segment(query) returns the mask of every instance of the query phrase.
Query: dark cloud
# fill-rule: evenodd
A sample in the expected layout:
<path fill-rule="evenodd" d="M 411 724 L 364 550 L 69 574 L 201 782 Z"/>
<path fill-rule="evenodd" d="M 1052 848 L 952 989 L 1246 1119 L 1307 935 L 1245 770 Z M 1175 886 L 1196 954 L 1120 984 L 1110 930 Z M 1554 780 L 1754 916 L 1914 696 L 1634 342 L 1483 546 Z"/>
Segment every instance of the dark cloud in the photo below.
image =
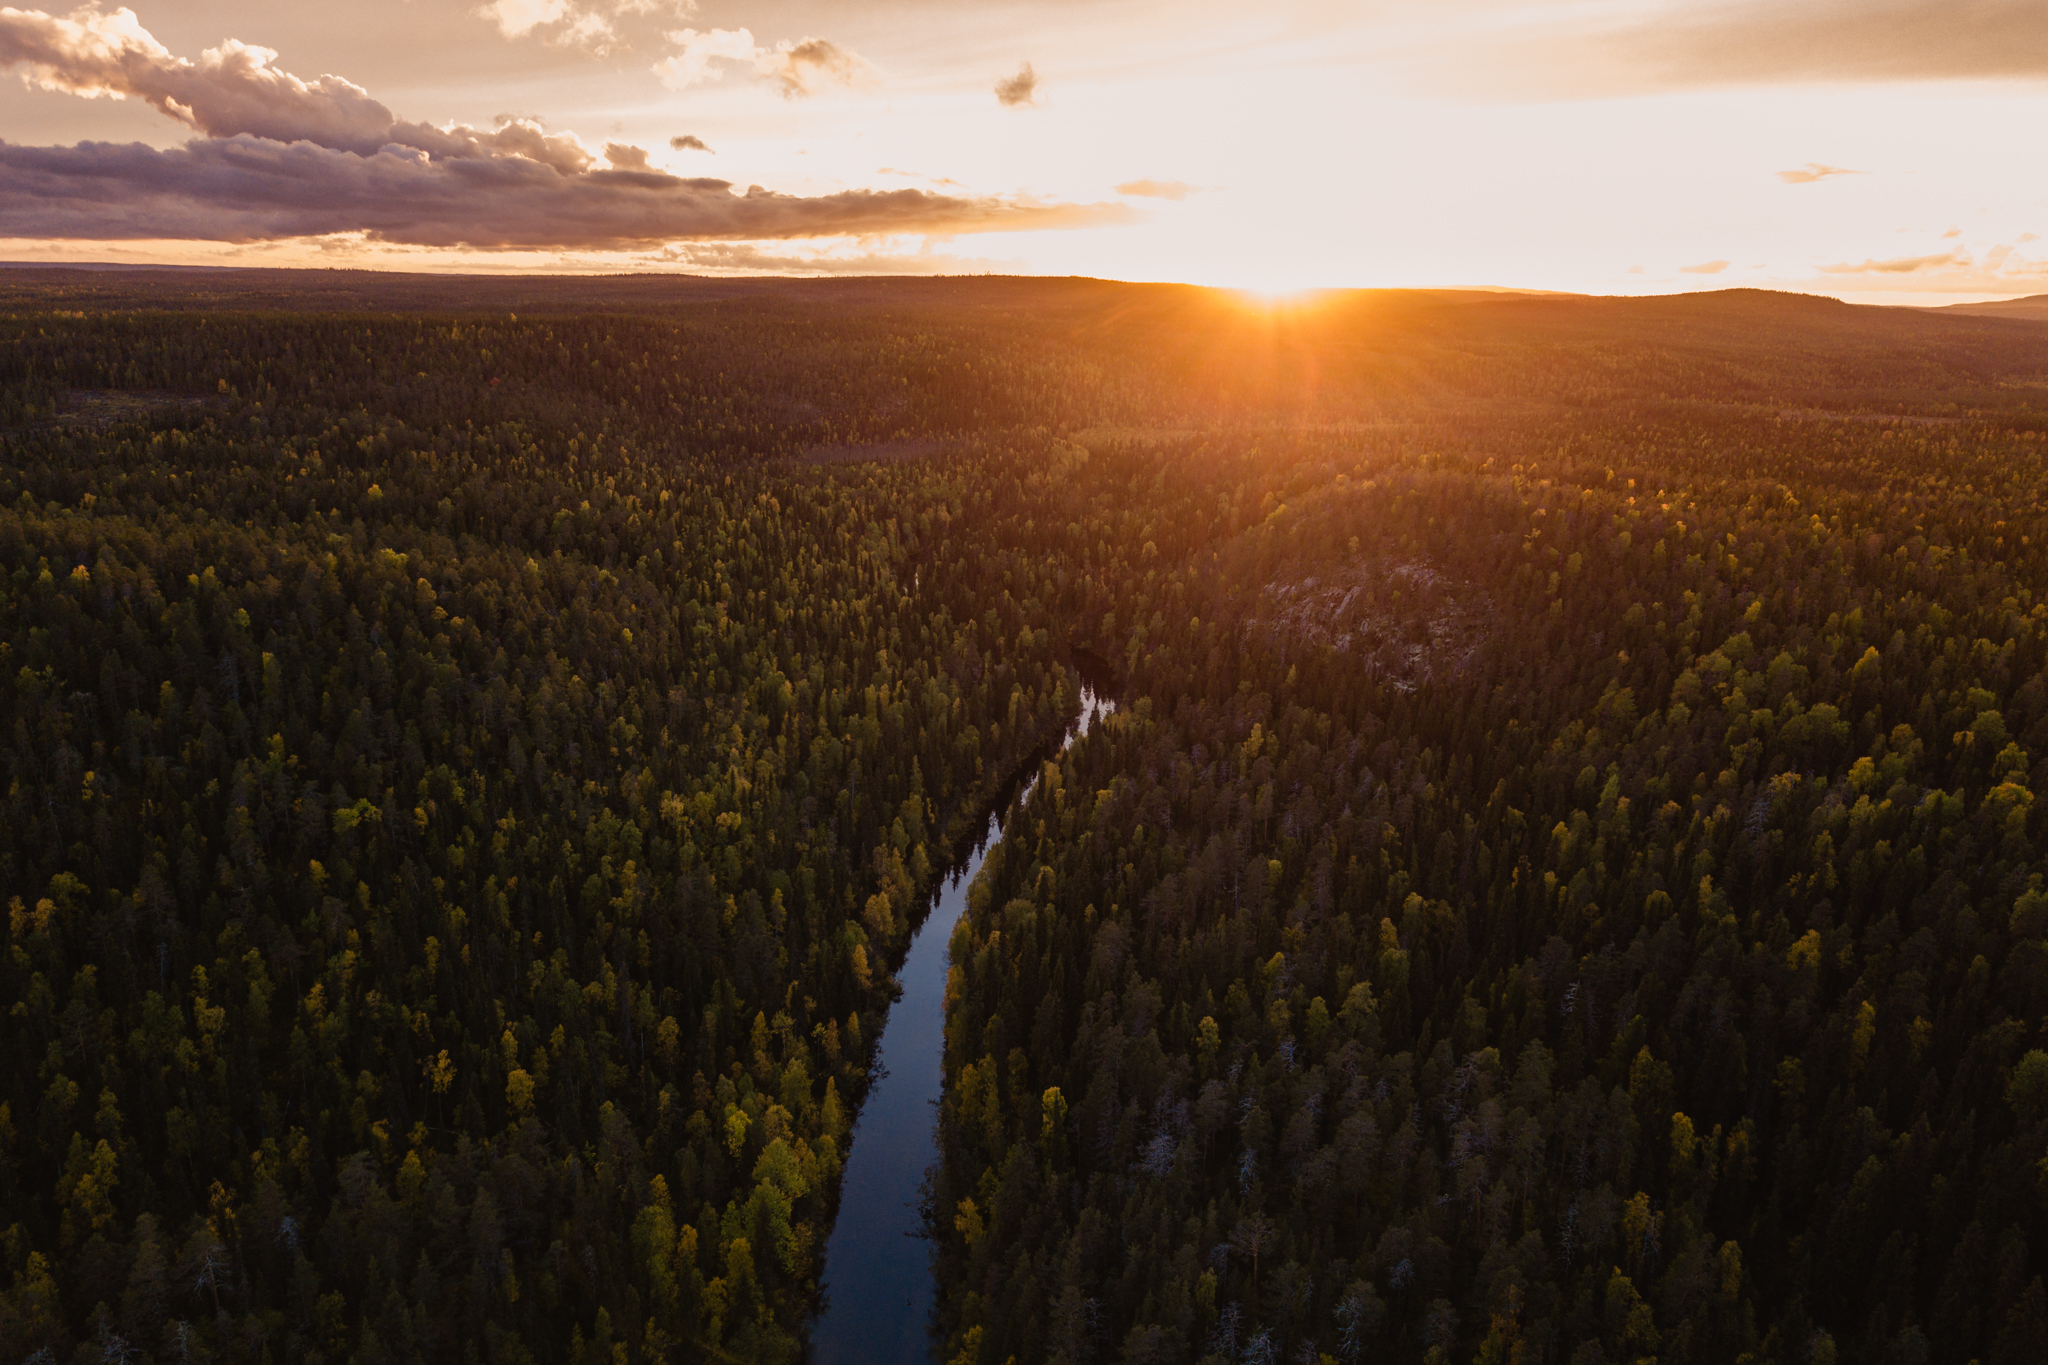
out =
<path fill-rule="evenodd" d="M 1185 200 L 1189 195 L 1199 192 L 1198 187 L 1174 180 L 1157 180 L 1146 178 L 1120 183 L 1115 187 L 1118 194 L 1127 196 L 1156 198 L 1177 201 Z"/>
<path fill-rule="evenodd" d="M 994 88 L 994 93 L 1001 104 L 1007 107 L 1027 106 L 1035 104 L 1038 79 L 1031 63 L 1027 61 L 1022 64 L 1017 74 L 999 80 Z"/>
<path fill-rule="evenodd" d="M 1726 259 L 1679 267 L 1679 273 L 1706 275 L 1720 274 L 1732 263 Z"/>
<path fill-rule="evenodd" d="M 1960 251 L 1939 254 L 1882 260 L 1868 259 L 1861 264 L 1839 263 L 1817 267 L 1824 273 L 1840 275 L 1857 274 L 1908 274 L 1945 267 L 1960 267 L 1972 264 L 1969 257 Z"/>
<path fill-rule="evenodd" d="M 1863 174 L 1863 172 L 1809 161 L 1803 168 L 1779 171 L 1775 174 L 1781 181 L 1788 184 L 1814 183 L 1834 176 Z"/>
<path fill-rule="evenodd" d="M 756 239 L 1043 229 L 1125 221 L 1129 212 L 1114 205 L 1035 204 L 940 195 L 916 189 L 854 190 L 816 197 L 789 196 L 754 187 L 736 195 L 728 182 L 638 170 L 598 170 L 569 175 L 521 156 L 437 160 L 418 150 L 390 147 L 368 157 L 302 142 L 290 144 L 245 137 L 199 140 L 165 152 L 139 144 L 82 143 L 72 147 L 29 147 L 0 143 L 0 236 L 93 239 L 195 239 L 239 242 L 356 232 L 391 243 L 488 249 L 624 249 L 692 238 Z"/>
<path fill-rule="evenodd" d="M 694 135 L 680 135 L 671 138 L 669 143 L 670 149 L 678 151 L 692 150 L 715 154 L 701 139 Z"/>
<path fill-rule="evenodd" d="M 775 81 L 785 99 L 808 95 L 821 84 L 850 84 L 861 75 L 864 66 L 856 57 L 824 39 L 806 38 L 800 42 L 763 53 L 757 64 L 763 73 Z"/>
<path fill-rule="evenodd" d="M 0 64 L 25 66 L 30 79 L 52 90 L 140 97 L 204 136 L 173 150 L 100 143 L 39 147 L 0 143 L 0 236 L 102 240 L 177 239 L 243 242 L 356 233 L 391 244 L 482 249 L 637 249 L 688 239 L 764 239 L 1040 229 L 1128 221 L 1130 211 L 1114 204 L 1084 206 L 937 194 L 922 190 L 855 190 L 806 198 L 751 187 L 738 195 L 725 180 L 679 178 L 651 168 L 643 148 L 607 143 L 602 167 L 574 135 L 547 133 L 535 120 L 503 117 L 492 131 L 403 122 L 361 88 L 333 75 L 308 82 L 272 66 L 273 52 L 231 41 L 190 63 L 167 52 L 125 9 L 109 16 L 82 10 L 68 19 L 0 8 Z M 825 42 L 811 40 L 773 51 L 786 91 L 817 73 L 842 73 L 853 59 Z"/>

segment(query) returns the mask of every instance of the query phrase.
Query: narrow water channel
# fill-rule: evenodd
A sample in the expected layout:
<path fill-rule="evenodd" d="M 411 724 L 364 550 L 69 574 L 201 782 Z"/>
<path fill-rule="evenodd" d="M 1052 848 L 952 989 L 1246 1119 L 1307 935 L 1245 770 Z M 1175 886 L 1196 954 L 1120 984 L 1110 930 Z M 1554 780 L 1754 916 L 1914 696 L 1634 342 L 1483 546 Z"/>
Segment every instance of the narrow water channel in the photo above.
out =
<path fill-rule="evenodd" d="M 934 1359 L 929 1333 L 933 1286 L 927 1243 L 922 1238 L 917 1202 L 924 1173 L 936 1159 L 935 1124 L 942 1083 L 943 1006 L 950 935 L 966 904 L 967 892 L 1001 830 L 1007 803 L 992 815 L 974 849 L 945 875 L 935 904 L 914 937 L 900 975 L 904 995 L 889 1010 L 879 1048 L 880 1079 L 871 1087 L 854 1128 L 836 1221 L 827 1246 L 824 1286 L 827 1310 L 811 1327 L 810 1365 L 921 1365 Z M 1083 685 L 1079 719 L 1062 744 L 1062 751 L 1115 705 Z M 1035 774 L 1017 797 L 1022 800 L 1036 780 Z"/>

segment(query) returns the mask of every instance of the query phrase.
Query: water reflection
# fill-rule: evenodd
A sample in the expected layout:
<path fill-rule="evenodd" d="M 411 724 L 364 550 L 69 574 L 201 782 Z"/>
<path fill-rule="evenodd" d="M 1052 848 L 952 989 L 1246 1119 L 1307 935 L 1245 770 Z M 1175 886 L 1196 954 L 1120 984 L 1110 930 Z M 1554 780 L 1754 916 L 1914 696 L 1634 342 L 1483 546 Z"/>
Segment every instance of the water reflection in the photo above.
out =
<path fill-rule="evenodd" d="M 836 1221 L 827 1248 L 824 1286 L 829 1307 L 812 1328 L 809 1358 L 813 1365 L 922 1365 L 935 1359 L 928 1330 L 934 1292 L 928 1253 L 916 1207 L 924 1172 L 936 1160 L 935 1107 L 940 1098 L 947 944 L 966 903 L 967 891 L 999 834 L 1007 802 L 990 820 L 972 852 L 944 877 L 936 903 L 914 937 L 899 977 L 904 995 L 889 1011 L 880 1044 L 880 1079 L 870 1088 L 854 1130 Z M 1079 719 L 1062 744 L 1062 751 L 1115 706 L 1084 684 Z M 1037 780 L 1035 771 L 1017 798 L 1027 797 Z"/>

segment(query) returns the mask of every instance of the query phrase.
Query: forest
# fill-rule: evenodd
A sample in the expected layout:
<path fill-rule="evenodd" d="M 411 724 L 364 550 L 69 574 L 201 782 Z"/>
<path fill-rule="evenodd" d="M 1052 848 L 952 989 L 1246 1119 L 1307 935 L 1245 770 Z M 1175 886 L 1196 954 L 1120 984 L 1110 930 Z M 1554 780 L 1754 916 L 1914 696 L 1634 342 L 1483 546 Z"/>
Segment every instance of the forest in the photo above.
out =
<path fill-rule="evenodd" d="M 310 272 L 8 272 L 0 284 L 0 883 L 9 918 L 0 987 L 0 1363 L 799 1361 L 839 1187 L 905 948 L 943 869 L 1021 774 L 1040 775 L 988 857 L 950 944 L 940 1149 L 922 1204 L 938 1291 L 933 1353 L 949 1365 L 1127 1362 L 2033 1362 L 2048 1336 L 2048 866 L 2033 795 L 2048 748 L 2048 325 L 1737 291 L 1643 301 L 1374 291 L 1279 302 L 1101 281 L 460 281 Z M 1053 759 L 1087 665 L 1119 709 Z"/>

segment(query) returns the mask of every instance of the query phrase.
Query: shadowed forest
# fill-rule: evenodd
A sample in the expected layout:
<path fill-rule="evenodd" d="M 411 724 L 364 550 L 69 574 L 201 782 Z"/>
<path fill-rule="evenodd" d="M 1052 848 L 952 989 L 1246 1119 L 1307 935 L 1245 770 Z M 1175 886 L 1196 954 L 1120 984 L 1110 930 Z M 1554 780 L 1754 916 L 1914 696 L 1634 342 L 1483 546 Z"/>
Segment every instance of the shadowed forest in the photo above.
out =
<path fill-rule="evenodd" d="M 2048 865 L 2033 790 L 2048 774 L 2048 322 L 1880 309 L 1747 291 L 1642 300 L 1368 291 L 1265 304 L 1214 291 L 1081 280 L 692 281 L 13 269 L 0 273 L 0 1056 L 0 1364 L 799 1361 L 845 1162 L 904 950 L 940 873 L 1022 774 L 1040 778 L 990 854 L 951 942 L 939 1150 L 922 1205 L 939 1292 L 933 1350 L 947 1365 L 1836 1361 L 2023 1365 L 2048 1336 Z M 1052 762 L 1088 667 L 1119 708 Z"/>

